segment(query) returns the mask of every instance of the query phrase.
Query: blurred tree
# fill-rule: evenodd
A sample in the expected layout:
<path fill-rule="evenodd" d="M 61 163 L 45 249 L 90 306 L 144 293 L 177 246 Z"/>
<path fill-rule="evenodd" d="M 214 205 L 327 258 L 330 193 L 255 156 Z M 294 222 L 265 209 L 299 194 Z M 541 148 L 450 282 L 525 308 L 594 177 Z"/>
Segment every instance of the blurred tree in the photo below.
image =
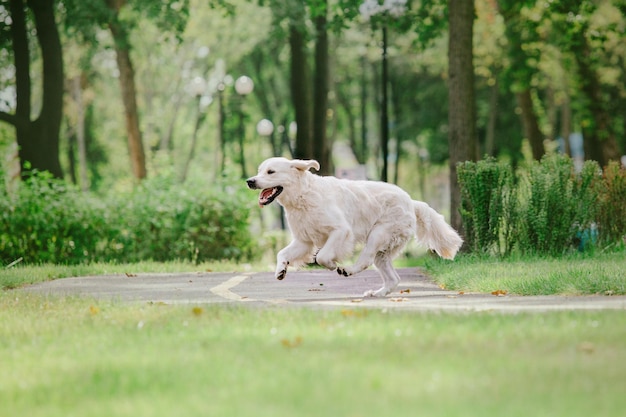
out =
<path fill-rule="evenodd" d="M 332 164 L 330 144 L 328 143 L 327 130 L 328 98 L 329 88 L 329 41 L 327 16 L 328 14 L 328 0 L 316 0 L 312 2 L 312 17 L 315 29 L 315 49 L 314 54 L 315 60 L 315 69 L 313 81 L 313 120 L 312 139 L 314 144 L 313 149 L 313 158 L 317 160 L 320 164 L 320 174 L 325 175 L 332 174 L 334 170 Z"/>
<path fill-rule="evenodd" d="M 451 205 L 450 209 L 451 225 L 458 230 L 462 230 L 462 220 L 460 214 L 460 189 L 456 172 L 456 165 L 461 162 L 477 160 L 476 113 L 473 56 L 473 39 L 474 1 L 462 0 L 449 0 L 448 4 L 449 22 L 449 45 L 448 52 L 449 70 L 448 99 L 449 111 L 448 115 L 449 123 L 449 156 Z"/>
<path fill-rule="evenodd" d="M 136 98 L 135 72 L 130 53 L 131 46 L 128 28 L 124 24 L 123 20 L 120 16 L 122 8 L 126 6 L 126 0 L 106 0 L 107 6 L 112 13 L 109 16 L 108 25 L 114 40 L 117 63 L 119 71 L 119 81 L 125 113 L 128 146 L 131 162 L 132 172 L 136 179 L 140 180 L 146 177 L 147 173 L 146 171 L 145 154 L 139 120 L 139 115 Z"/>
<path fill-rule="evenodd" d="M 616 116 L 611 114 L 609 94 L 601 79 L 599 71 L 602 67 L 603 55 L 606 50 L 606 41 L 610 32 L 620 30 L 618 25 L 610 24 L 600 28 L 592 26 L 592 19 L 598 8 L 598 2 L 590 0 L 556 0 L 546 4 L 546 16 L 552 29 L 550 33 L 553 42 L 572 55 L 578 77 L 577 81 L 584 98 L 584 108 L 581 125 L 583 131 L 585 148 L 585 157 L 599 162 L 601 166 L 605 166 L 610 160 L 619 160 L 621 154 L 617 140 L 615 128 L 613 121 Z M 621 68 L 622 74 L 626 70 Z"/>
<path fill-rule="evenodd" d="M 96 42 L 96 30 L 101 27 L 107 27 L 113 38 L 117 64 L 119 72 L 119 82 L 122 95 L 126 125 L 127 141 L 133 176 L 140 181 L 147 176 L 145 152 L 140 125 L 134 64 L 131 55 L 132 46 L 130 39 L 130 30 L 140 22 L 138 16 L 143 16 L 155 20 L 163 30 L 171 30 L 178 34 L 184 29 L 188 14 L 188 2 L 184 0 L 166 0 L 162 2 L 154 2 L 147 0 L 112 0 L 65 0 L 66 10 L 65 27 L 70 32 L 80 34 L 85 42 Z M 137 16 L 131 13 L 138 12 Z"/>
<path fill-rule="evenodd" d="M 510 63 L 505 72 L 506 84 L 515 94 L 520 111 L 520 115 L 524 129 L 525 136 L 531 147 L 532 155 L 535 160 L 540 160 L 545 153 L 543 142 L 544 136 L 540 129 L 537 115 L 533 104 L 532 81 L 533 75 L 537 70 L 535 66 L 539 59 L 539 50 L 536 46 L 539 41 L 536 22 L 525 18 L 523 12 L 527 6 L 532 6 L 536 0 L 498 0 L 498 9 L 504 19 L 506 37 L 508 41 L 507 50 Z"/>
<path fill-rule="evenodd" d="M 329 17 L 331 9 L 327 0 L 309 0 L 304 2 L 297 0 L 271 0 L 267 2 L 273 11 L 275 27 L 279 27 L 286 21 L 288 28 L 287 35 L 290 51 L 290 83 L 291 97 L 297 129 L 293 154 L 295 158 L 319 160 L 321 166 L 320 174 L 332 174 L 331 144 L 328 138 L 327 128 L 329 83 L 329 32 L 332 27 L 337 31 L 343 28 L 347 20 L 354 18 L 356 8 L 357 0 L 341 1 L 332 8 L 334 14 Z M 314 43 L 313 66 L 309 62 L 310 54 L 308 45 L 312 37 Z M 261 5 L 267 1 L 260 0 Z M 311 25 L 313 30 L 308 29 Z"/>
<path fill-rule="evenodd" d="M 0 22 L 0 32 L 9 36 L 2 36 L 0 47 L 6 51 L 12 50 L 14 64 L 16 105 L 14 114 L 0 110 L 0 119 L 14 126 L 19 150 L 19 156 L 23 176 L 32 170 L 49 171 L 54 177 L 62 177 L 62 171 L 59 160 L 59 134 L 63 109 L 63 60 L 60 39 L 55 20 L 54 0 L 33 0 L 26 2 L 22 0 L 10 0 L 8 12 Z M 31 59 L 36 55 L 31 52 L 32 41 L 28 39 L 35 33 L 41 54 L 42 66 L 42 100 L 39 112 L 35 119 L 31 119 L 35 106 L 33 106 L 33 81 L 31 77 Z M 29 9 L 32 15 L 28 14 Z"/>
<path fill-rule="evenodd" d="M 305 4 L 297 0 L 292 0 L 289 9 L 288 23 L 289 31 L 288 37 L 291 55 L 290 64 L 290 78 L 291 94 L 297 128 L 294 152 L 294 157 L 300 159 L 308 159 L 313 158 L 312 124 L 313 126 L 311 99 L 312 94 L 311 77 L 307 51 L 307 43 L 308 35 Z"/>

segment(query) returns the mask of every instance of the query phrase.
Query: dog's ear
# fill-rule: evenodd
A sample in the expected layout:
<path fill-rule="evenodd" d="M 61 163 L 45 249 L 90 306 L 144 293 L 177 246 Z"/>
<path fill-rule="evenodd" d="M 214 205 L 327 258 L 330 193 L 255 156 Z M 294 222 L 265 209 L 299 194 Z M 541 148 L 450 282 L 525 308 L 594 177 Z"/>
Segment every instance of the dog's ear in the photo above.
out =
<path fill-rule="evenodd" d="M 291 166 L 301 171 L 306 171 L 312 168 L 316 170 L 317 171 L 319 171 L 320 167 L 318 161 L 314 160 L 300 160 L 296 159 L 298 160 L 292 160 L 291 162 Z"/>

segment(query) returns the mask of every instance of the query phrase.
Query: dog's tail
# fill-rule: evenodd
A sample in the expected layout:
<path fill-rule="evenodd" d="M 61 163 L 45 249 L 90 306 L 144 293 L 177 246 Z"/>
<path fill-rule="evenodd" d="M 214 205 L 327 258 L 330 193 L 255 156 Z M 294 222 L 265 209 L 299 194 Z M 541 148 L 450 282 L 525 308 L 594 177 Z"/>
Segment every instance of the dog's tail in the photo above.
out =
<path fill-rule="evenodd" d="M 416 228 L 417 240 L 431 249 L 437 252 L 442 258 L 449 259 L 453 259 L 463 243 L 462 239 L 456 231 L 445 221 L 444 217 L 433 209 L 426 203 L 418 201 L 413 201 L 417 223 Z"/>

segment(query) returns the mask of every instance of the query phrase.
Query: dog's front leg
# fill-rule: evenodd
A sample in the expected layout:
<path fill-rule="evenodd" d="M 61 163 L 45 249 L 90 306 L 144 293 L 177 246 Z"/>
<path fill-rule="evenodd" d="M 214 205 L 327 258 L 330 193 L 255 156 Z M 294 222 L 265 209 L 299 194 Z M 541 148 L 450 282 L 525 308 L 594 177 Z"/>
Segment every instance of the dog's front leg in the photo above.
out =
<path fill-rule="evenodd" d="M 278 280 L 282 280 L 286 276 L 288 265 L 298 265 L 306 261 L 312 254 L 314 249 L 313 244 L 294 239 L 291 243 L 280 251 L 277 255 L 277 263 L 275 276 Z"/>
<path fill-rule="evenodd" d="M 316 256 L 316 261 L 319 265 L 331 270 L 335 270 L 337 267 L 337 262 L 339 262 L 347 255 L 352 253 L 354 244 L 353 241 L 353 236 L 350 230 L 345 228 L 339 228 L 332 231 L 329 235 L 327 240 L 319 251 Z"/>

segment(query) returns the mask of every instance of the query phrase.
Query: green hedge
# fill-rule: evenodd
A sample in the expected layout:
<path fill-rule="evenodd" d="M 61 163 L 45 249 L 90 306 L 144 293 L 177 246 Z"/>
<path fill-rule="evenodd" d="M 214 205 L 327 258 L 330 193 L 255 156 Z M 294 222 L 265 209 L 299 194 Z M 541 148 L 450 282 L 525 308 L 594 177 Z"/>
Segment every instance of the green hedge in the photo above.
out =
<path fill-rule="evenodd" d="M 250 260 L 256 252 L 256 244 L 249 230 L 249 217 L 252 199 L 241 184 L 224 182 L 211 185 L 197 181 L 181 184 L 169 177 L 149 179 L 127 192 L 111 192 L 103 198 L 83 193 L 64 182 L 53 179 L 38 173 L 21 183 L 16 193 L 8 194 L 1 186 L 0 197 L 0 260 L 4 265 L 22 257 L 26 263 L 50 262 L 68 264 L 96 261 L 134 262 L 144 260 L 187 260 L 195 262 L 218 259 Z"/>
<path fill-rule="evenodd" d="M 574 248 L 583 250 L 601 243 L 605 246 L 622 245 L 626 234 L 626 169 L 620 167 L 618 163 L 611 163 L 602 171 L 595 161 L 586 161 L 580 171 L 575 170 L 573 161 L 569 157 L 560 155 L 549 155 L 539 161 L 535 161 L 515 175 L 509 165 L 492 159 L 461 163 L 456 167 L 461 191 L 461 214 L 468 249 L 473 252 L 507 254 L 516 249 L 523 253 L 541 253 L 558 255 Z"/>

